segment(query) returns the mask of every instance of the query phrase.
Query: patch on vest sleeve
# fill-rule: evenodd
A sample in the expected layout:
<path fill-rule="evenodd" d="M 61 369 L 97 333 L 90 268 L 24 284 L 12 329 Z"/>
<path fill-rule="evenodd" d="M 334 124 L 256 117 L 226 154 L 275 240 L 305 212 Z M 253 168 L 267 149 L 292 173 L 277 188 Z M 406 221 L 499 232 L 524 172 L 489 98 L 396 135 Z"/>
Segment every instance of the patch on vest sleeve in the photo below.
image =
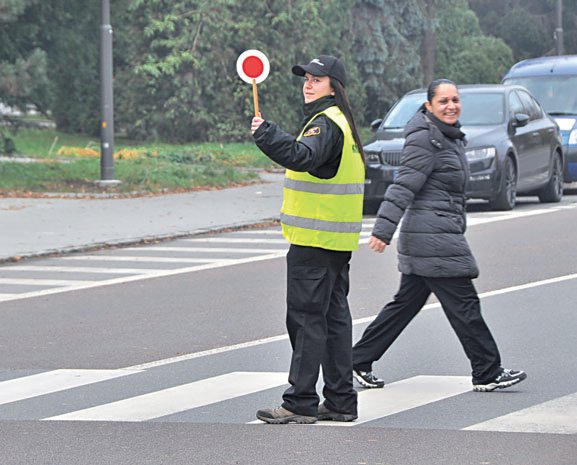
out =
<path fill-rule="evenodd" d="M 303 134 L 303 137 L 308 137 L 313 136 L 320 135 L 321 132 L 320 127 L 313 127 L 309 129 Z"/>

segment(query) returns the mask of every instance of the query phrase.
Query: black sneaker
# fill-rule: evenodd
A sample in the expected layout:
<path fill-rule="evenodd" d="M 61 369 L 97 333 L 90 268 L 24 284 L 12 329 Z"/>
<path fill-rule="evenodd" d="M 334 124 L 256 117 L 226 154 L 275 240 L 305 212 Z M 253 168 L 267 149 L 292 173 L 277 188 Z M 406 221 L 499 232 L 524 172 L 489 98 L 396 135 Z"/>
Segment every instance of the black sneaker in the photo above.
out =
<path fill-rule="evenodd" d="M 483 384 L 474 384 L 473 390 L 477 392 L 488 392 L 492 391 L 496 389 L 502 389 L 510 387 L 524 380 L 527 376 L 525 372 L 502 368 L 500 374 L 493 380 L 487 383 Z"/>
<path fill-rule="evenodd" d="M 322 402 L 318 408 L 318 421 L 327 421 L 350 422 L 355 420 L 359 417 L 357 414 L 347 414 L 335 412 L 330 410 Z"/>
<path fill-rule="evenodd" d="M 299 415 L 294 413 L 282 407 L 271 409 L 263 409 L 257 411 L 256 416 L 259 420 L 272 424 L 286 424 L 290 423 L 305 424 L 309 424 L 316 423 L 318 417 Z"/>
<path fill-rule="evenodd" d="M 354 369 L 353 372 L 353 376 L 357 381 L 360 385 L 366 388 L 383 388 L 385 384 L 383 380 L 377 377 L 371 372 L 366 372 Z"/>

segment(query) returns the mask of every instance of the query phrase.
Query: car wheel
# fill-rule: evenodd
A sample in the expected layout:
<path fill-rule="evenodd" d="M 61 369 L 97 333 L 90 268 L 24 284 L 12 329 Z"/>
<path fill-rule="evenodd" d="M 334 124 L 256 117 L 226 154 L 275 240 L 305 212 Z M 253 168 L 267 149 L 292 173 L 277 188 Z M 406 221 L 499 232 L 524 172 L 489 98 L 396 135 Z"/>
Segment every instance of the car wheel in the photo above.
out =
<path fill-rule="evenodd" d="M 563 181 L 562 164 L 560 156 L 557 153 L 553 162 L 553 166 L 550 178 L 546 186 L 538 192 L 538 197 L 541 202 L 554 203 L 561 201 L 563 193 Z"/>
<path fill-rule="evenodd" d="M 496 197 L 489 202 L 490 208 L 494 210 L 502 210 L 500 211 L 510 210 L 514 208 L 516 201 L 516 188 L 517 176 L 515 164 L 510 157 L 506 157 L 504 164 L 500 191 Z"/>

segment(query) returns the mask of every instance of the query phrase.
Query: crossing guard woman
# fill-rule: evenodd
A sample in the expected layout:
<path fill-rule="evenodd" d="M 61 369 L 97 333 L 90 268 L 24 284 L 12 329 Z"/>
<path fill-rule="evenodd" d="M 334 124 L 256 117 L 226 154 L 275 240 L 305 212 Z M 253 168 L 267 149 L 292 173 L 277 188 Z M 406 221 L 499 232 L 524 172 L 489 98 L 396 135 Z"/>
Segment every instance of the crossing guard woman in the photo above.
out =
<path fill-rule="evenodd" d="M 303 89 L 305 118 L 300 134 L 296 138 L 284 131 L 275 123 L 254 116 L 251 127 L 255 143 L 269 158 L 286 168 L 283 202 L 280 215 L 283 234 L 290 244 L 287 256 L 287 309 L 286 324 L 293 351 L 289 374 L 290 387 L 284 392 L 282 405 L 278 408 L 257 410 L 257 418 L 268 423 L 313 423 L 318 420 L 352 421 L 357 418 L 357 398 L 352 379 L 352 322 L 347 299 L 349 288 L 349 263 L 352 251 L 357 249 L 361 229 L 364 180 L 364 161 L 361 142 L 353 119 L 350 105 L 344 88 L 347 80 L 344 64 L 335 56 L 321 55 L 304 65 L 297 65 L 292 68 L 293 74 L 304 77 Z M 324 384 L 323 393 L 324 401 L 320 406 L 316 386 L 321 365 Z"/>

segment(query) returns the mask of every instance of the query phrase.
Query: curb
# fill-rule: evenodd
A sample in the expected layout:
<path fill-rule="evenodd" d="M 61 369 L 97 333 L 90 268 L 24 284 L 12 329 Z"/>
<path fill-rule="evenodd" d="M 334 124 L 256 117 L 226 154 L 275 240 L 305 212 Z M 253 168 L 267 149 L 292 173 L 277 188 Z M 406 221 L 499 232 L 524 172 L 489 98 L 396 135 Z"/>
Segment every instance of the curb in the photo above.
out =
<path fill-rule="evenodd" d="M 269 227 L 274 225 L 278 225 L 280 221 L 278 217 L 273 217 L 221 226 L 211 228 L 207 228 L 156 235 L 145 236 L 137 238 L 129 239 L 110 240 L 105 242 L 99 242 L 83 245 L 65 247 L 54 249 L 50 249 L 6 257 L 0 257 L 0 264 L 13 262 L 20 262 L 24 260 L 36 258 L 43 258 L 63 255 L 80 252 L 84 252 L 115 248 L 120 248 L 135 245 L 169 241 L 181 238 L 197 236 L 207 234 L 215 234 L 243 230 Z"/>

